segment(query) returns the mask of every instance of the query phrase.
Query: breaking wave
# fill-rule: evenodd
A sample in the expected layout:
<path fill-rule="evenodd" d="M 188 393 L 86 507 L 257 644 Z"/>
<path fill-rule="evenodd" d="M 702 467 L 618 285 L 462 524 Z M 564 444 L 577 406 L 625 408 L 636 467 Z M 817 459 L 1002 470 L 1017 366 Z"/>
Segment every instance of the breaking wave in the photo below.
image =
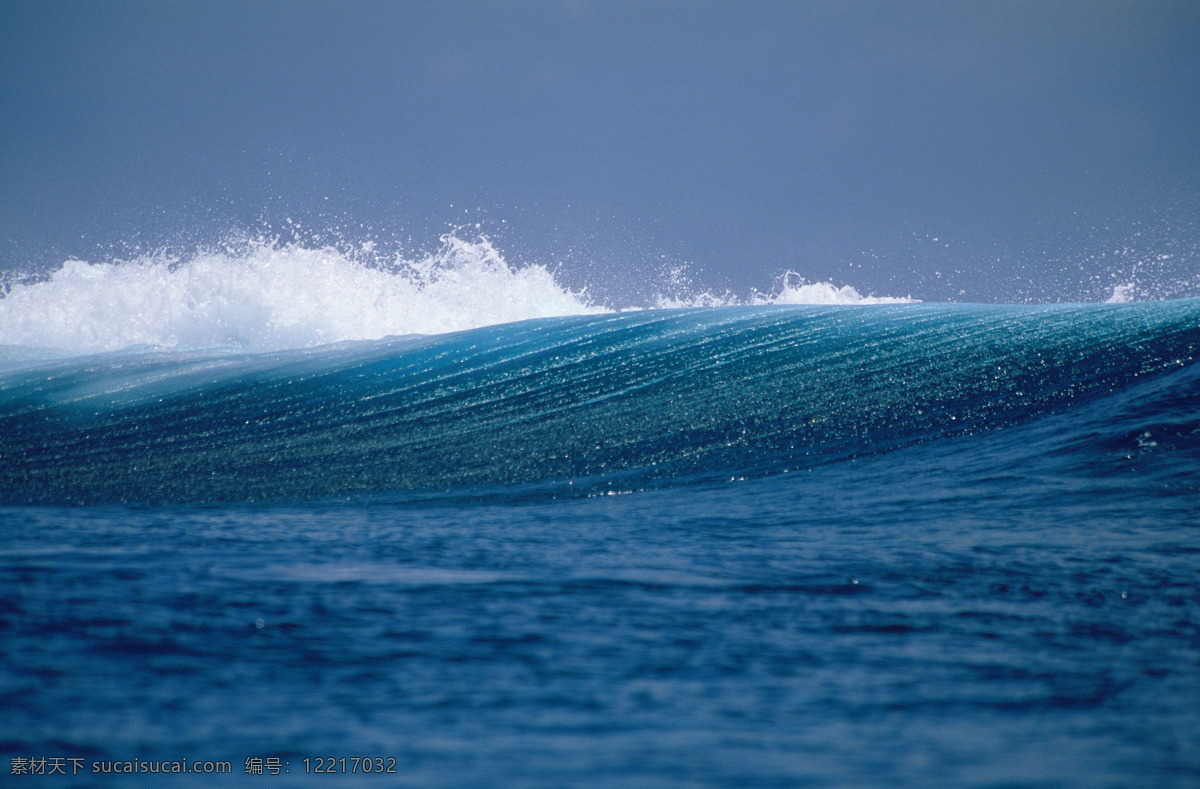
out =
<path fill-rule="evenodd" d="M 106 262 L 67 261 L 45 279 L 10 284 L 0 303 L 0 345 L 58 349 L 70 353 L 111 351 L 136 346 L 195 349 L 230 346 L 253 351 L 269 351 L 411 334 L 438 334 L 536 318 L 606 313 L 631 306 L 594 304 L 586 291 L 565 287 L 550 268 L 540 264 L 511 265 L 485 236 L 466 241 L 450 233 L 434 253 L 416 257 L 382 254 L 371 242 L 349 249 L 250 240 L 181 257 L 162 253 Z M 850 286 L 807 282 L 792 272 L 780 278 L 774 291 L 742 297 L 688 292 L 655 299 L 650 308 L 776 304 L 870 304 L 909 301 L 905 299 L 866 297 Z"/>

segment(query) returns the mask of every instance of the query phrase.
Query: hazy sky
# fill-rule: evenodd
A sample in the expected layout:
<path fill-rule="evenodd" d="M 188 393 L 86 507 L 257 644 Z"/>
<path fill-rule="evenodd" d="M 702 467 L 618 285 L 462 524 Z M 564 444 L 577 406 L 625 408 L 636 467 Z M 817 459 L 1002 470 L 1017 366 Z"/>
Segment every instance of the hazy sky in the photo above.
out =
<path fill-rule="evenodd" d="M 97 260 L 130 243 L 209 243 L 230 230 L 285 229 L 288 217 L 312 229 L 404 239 L 429 247 L 449 225 L 479 222 L 511 258 L 564 264 L 568 275 L 601 290 L 636 289 L 666 263 L 688 262 L 697 278 L 716 288 L 766 287 L 784 269 L 894 295 L 981 300 L 1090 297 L 1100 275 L 1158 268 L 1178 281 L 1200 273 L 1200 3 L 1157 1 L 755 2 L 615 2 L 503 0 L 439 2 L 206 0 L 145 2 L 5 0 L 0 6 L 0 268 L 46 266 L 71 256 Z"/>

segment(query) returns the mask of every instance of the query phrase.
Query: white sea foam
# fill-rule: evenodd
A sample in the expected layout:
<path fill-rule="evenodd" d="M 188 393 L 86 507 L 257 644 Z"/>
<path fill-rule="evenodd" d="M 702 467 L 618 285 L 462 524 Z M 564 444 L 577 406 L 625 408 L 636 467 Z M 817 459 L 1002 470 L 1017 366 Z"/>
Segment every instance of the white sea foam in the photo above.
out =
<path fill-rule="evenodd" d="M 914 299 L 907 297 L 889 297 L 865 296 L 850 285 L 837 286 L 830 282 L 808 282 L 794 272 L 789 272 L 780 278 L 776 291 L 766 297 L 758 296 L 762 303 L 795 305 L 800 304 L 821 305 L 882 304 L 914 303 Z"/>
<path fill-rule="evenodd" d="M 1112 288 L 1112 293 L 1105 302 L 1111 304 L 1128 303 L 1136 300 L 1136 286 L 1132 283 L 1125 283 L 1117 285 Z"/>
<path fill-rule="evenodd" d="M 655 306 L 662 308 L 749 305 L 865 305 L 915 303 L 915 299 L 908 297 L 899 297 L 863 295 L 855 288 L 848 285 L 838 286 L 831 282 L 809 282 L 795 272 L 790 271 L 779 277 L 773 290 L 765 293 L 756 291 L 746 298 L 728 293 L 718 295 L 708 291 L 676 293 L 670 297 L 658 296 Z"/>
<path fill-rule="evenodd" d="M 200 348 L 231 346 L 258 351 L 305 347 L 343 341 L 409 334 L 435 334 L 532 318 L 608 312 L 612 308 L 592 303 L 585 292 L 564 287 L 544 265 L 510 265 L 486 238 L 464 240 L 452 234 L 443 237 L 436 253 L 412 259 L 399 255 L 384 256 L 369 243 L 350 249 L 247 240 L 181 257 L 158 254 L 127 260 L 94 263 L 70 259 L 44 280 L 12 284 L 0 300 L 0 346 L 48 347 L 73 353 L 116 350 L 133 346 Z M 742 297 L 674 288 L 674 297 L 656 299 L 655 308 L 759 304 L 866 304 L 903 302 L 909 299 L 865 297 L 852 287 L 807 282 L 792 272 L 781 277 L 773 291 Z"/>
<path fill-rule="evenodd" d="M 225 250 L 201 252 L 184 259 L 160 256 L 108 263 L 66 262 L 45 281 L 13 285 L 0 303 L 0 344 L 59 348 L 74 351 L 104 351 L 139 345 L 195 348 L 233 345 L 254 350 L 271 350 L 404 334 L 433 334 L 531 318 L 604 311 L 588 302 L 585 294 L 562 287 L 545 266 L 510 266 L 485 238 L 468 241 L 447 235 L 437 253 L 418 259 L 379 259 L 369 244 L 353 252 L 250 240 Z"/>

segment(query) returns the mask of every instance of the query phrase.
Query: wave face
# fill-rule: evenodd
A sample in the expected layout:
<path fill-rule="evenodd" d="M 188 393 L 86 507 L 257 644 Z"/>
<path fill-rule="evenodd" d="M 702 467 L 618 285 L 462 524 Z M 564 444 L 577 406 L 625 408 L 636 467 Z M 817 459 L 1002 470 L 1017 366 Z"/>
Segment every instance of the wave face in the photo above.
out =
<path fill-rule="evenodd" d="M 991 435 L 1006 435 L 1021 459 L 1058 457 L 1063 468 L 1117 469 L 1150 452 L 1172 446 L 1195 472 L 1200 438 L 1200 299 L 1161 303 L 1040 307 L 921 304 L 875 306 L 745 306 L 582 315 L 515 322 L 434 336 L 387 338 L 280 351 L 146 349 L 54 359 L 11 353 L 0 374 L 0 500 L 9 503 L 190 503 L 453 492 L 486 495 L 517 484 L 556 494 L 593 493 L 780 473 L 917 446 L 952 447 L 967 465 Z"/>

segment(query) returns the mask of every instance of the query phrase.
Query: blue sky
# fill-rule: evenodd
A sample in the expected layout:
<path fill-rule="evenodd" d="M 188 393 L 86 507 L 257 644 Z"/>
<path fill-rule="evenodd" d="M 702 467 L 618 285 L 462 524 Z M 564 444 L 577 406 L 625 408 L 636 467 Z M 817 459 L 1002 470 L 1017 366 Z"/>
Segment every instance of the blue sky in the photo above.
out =
<path fill-rule="evenodd" d="M 55 2 L 7 0 L 0 5 L 0 251 L 2 268 L 45 268 L 71 256 L 97 260 L 132 244 L 211 243 L 232 230 L 281 229 L 290 217 L 311 229 L 430 246 L 448 226 L 478 222 L 512 259 L 563 264 L 564 275 L 599 292 L 637 291 L 666 265 L 687 262 L 700 283 L 719 289 L 765 288 L 784 269 L 869 290 L 931 299 L 1040 300 L 1093 296 L 1098 278 L 1158 267 L 1179 281 L 1200 266 L 1200 3 L 1156 1 L 856 2 L 584 2 L 400 2 L 364 1 Z"/>

